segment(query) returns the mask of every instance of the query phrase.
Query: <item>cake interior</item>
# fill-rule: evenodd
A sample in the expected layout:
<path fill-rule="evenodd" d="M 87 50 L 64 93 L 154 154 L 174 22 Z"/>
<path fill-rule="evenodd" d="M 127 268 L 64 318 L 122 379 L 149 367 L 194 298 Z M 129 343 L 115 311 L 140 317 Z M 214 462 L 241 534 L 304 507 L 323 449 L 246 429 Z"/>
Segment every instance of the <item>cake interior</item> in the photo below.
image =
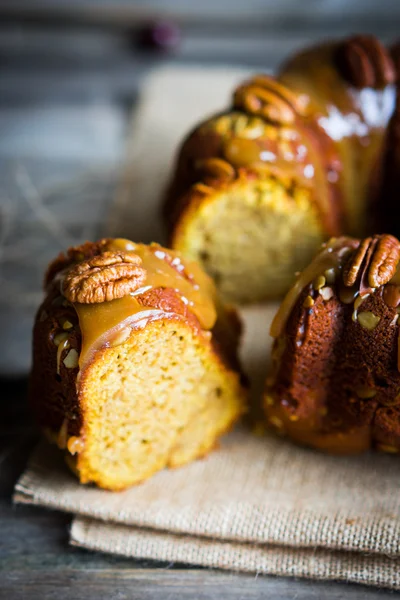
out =
<path fill-rule="evenodd" d="M 191 259 L 199 261 L 207 272 L 212 276 L 225 300 L 243 303 L 261 301 L 267 298 L 279 298 L 286 292 L 293 280 L 294 273 L 304 267 L 311 259 L 324 238 L 320 216 L 311 198 L 311 192 L 307 189 L 295 186 L 286 187 L 278 180 L 272 176 L 267 179 L 241 182 L 219 191 L 202 201 L 199 206 L 190 206 L 177 228 L 173 242 L 175 248 Z"/>
<path fill-rule="evenodd" d="M 84 450 L 79 456 L 75 466 L 82 482 L 92 482 L 107 489 L 122 489 L 142 481 L 165 466 L 178 466 L 206 453 L 214 446 L 219 435 L 229 428 L 242 410 L 244 398 L 238 375 L 225 369 L 215 355 L 209 342 L 200 337 L 186 322 L 172 318 L 149 322 L 144 329 L 133 331 L 127 341 L 118 346 L 105 349 L 99 358 L 88 367 L 82 379 L 80 395 L 84 424 Z"/>

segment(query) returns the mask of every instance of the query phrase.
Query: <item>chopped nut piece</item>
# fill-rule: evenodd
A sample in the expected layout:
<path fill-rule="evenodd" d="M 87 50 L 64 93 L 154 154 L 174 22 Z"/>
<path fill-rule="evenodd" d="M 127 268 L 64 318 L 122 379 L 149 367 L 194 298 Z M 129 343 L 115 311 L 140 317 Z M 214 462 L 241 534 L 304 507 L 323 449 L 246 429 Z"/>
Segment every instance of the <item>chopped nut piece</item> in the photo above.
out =
<path fill-rule="evenodd" d="M 380 317 L 369 311 L 365 312 L 363 312 L 359 313 L 358 317 L 358 321 L 362 327 L 367 328 L 365 329 L 371 330 L 375 329 L 378 324 L 380 321 Z"/>
<path fill-rule="evenodd" d="M 314 301 L 312 297 L 309 294 L 305 299 L 303 303 L 303 305 L 305 308 L 309 308 L 313 306 L 314 305 Z"/>
<path fill-rule="evenodd" d="M 321 288 L 319 291 L 320 294 L 324 300 L 325 301 L 327 301 L 333 297 L 334 293 L 333 289 L 330 287 L 326 287 L 328 286 Z"/>
<path fill-rule="evenodd" d="M 69 334 L 65 332 L 60 332 L 54 336 L 53 341 L 56 346 L 58 346 L 67 339 Z"/>
<path fill-rule="evenodd" d="M 66 368 L 70 368 L 72 369 L 77 367 L 79 363 L 79 357 L 78 353 L 76 349 L 71 349 L 66 356 L 63 361 L 63 365 L 64 364 Z"/>
<path fill-rule="evenodd" d="M 363 302 L 370 294 L 365 294 L 363 295 L 359 295 L 356 299 L 354 303 L 354 308 L 356 311 L 360 307 Z"/>

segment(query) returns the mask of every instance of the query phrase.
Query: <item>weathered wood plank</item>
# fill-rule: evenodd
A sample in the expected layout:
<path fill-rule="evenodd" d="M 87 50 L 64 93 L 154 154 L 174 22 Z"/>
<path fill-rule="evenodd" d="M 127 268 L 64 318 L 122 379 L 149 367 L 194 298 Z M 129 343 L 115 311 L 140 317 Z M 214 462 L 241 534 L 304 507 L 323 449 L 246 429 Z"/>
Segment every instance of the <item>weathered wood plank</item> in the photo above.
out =
<path fill-rule="evenodd" d="M 202 570 L 132 569 L 108 569 L 84 571 L 77 571 L 66 568 L 60 572 L 49 569 L 40 571 L 8 572 L 2 581 L 0 597 L 16 600 L 44 600 L 63 599 L 86 600 L 102 598 L 114 599 L 151 600 L 174 600 L 178 598 L 188 600 L 202 600 L 227 599 L 236 600 L 249 599 L 258 600 L 269 598 L 276 600 L 294 599 L 299 600 L 325 599 L 336 600 L 344 598 L 351 600 L 373 600 L 379 598 L 389 597 L 389 592 L 378 592 L 372 589 L 334 584 L 328 584 L 269 577 L 253 577 Z"/>

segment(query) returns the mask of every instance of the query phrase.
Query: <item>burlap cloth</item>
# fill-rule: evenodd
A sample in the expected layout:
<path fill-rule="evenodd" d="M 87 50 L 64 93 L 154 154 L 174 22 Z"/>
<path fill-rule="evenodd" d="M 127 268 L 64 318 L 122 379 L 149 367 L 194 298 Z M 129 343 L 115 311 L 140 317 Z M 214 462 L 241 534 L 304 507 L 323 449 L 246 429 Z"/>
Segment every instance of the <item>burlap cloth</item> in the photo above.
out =
<path fill-rule="evenodd" d="M 15 501 L 45 506 L 75 513 L 70 535 L 72 545 L 129 556 L 180 562 L 260 573 L 300 576 L 318 579 L 338 579 L 400 589 L 400 462 L 397 457 L 372 454 L 349 458 L 330 457 L 294 446 L 288 441 L 267 436 L 257 437 L 242 428 L 224 439 L 219 449 L 206 458 L 181 469 L 161 472 L 146 483 L 121 493 L 112 493 L 79 485 L 66 468 L 58 452 L 43 442 L 35 451 L 15 489 Z M 110 233 L 148 240 L 159 239 L 161 230 L 156 207 L 169 167 L 172 151 L 181 135 L 196 118 L 224 105 L 230 89 L 244 71 L 191 69 L 165 69 L 152 75 L 145 86 L 142 101 L 133 124 L 128 151 L 128 166 L 125 170 L 109 225 Z M 250 308 L 243 311 L 246 328 L 242 354 L 246 368 L 251 377 L 255 396 L 259 396 L 267 365 L 270 344 L 268 328 L 275 306 Z"/>

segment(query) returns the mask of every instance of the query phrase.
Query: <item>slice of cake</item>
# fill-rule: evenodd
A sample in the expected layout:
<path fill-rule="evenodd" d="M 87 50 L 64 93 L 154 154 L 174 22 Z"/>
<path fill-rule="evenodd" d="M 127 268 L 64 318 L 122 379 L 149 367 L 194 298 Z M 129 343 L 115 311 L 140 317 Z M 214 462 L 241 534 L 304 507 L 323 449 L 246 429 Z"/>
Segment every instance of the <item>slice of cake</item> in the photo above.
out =
<path fill-rule="evenodd" d="M 33 333 L 33 366 L 31 375 L 30 400 L 35 415 L 46 436 L 65 451 L 67 461 L 82 483 L 93 482 L 104 489 L 119 490 L 140 482 L 166 466 L 180 466 L 209 452 L 216 444 L 219 436 L 228 430 L 245 410 L 246 394 L 236 355 L 240 332 L 240 325 L 235 313 L 219 302 L 212 282 L 196 264 L 181 259 L 179 255 L 156 244 L 144 245 L 121 239 L 106 239 L 70 249 L 50 264 L 46 277 L 46 297 L 38 311 Z"/>

